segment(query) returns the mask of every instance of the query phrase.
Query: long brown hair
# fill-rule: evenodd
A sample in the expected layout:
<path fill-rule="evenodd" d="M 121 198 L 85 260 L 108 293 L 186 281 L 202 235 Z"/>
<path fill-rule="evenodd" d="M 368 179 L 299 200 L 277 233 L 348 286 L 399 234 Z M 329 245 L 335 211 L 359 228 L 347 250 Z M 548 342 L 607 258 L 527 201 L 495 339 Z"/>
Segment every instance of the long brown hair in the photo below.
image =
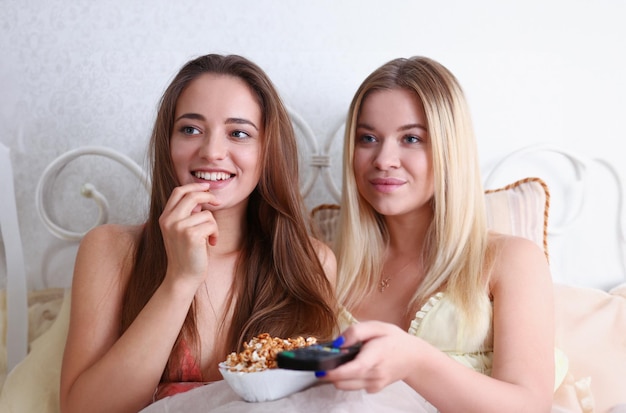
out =
<path fill-rule="evenodd" d="M 304 205 L 299 189 L 297 144 L 289 116 L 272 82 L 258 66 L 241 56 L 211 54 L 196 58 L 183 66 L 162 96 L 149 147 L 152 175 L 152 189 L 149 215 L 136 250 L 134 265 L 124 298 L 121 329 L 127 329 L 164 279 L 167 266 L 167 258 L 158 220 L 173 189 L 179 185 L 170 154 L 170 140 L 178 98 L 190 82 L 205 73 L 237 77 L 245 82 L 257 98 L 263 117 L 262 162 L 260 179 L 248 202 L 245 227 L 247 234 L 235 268 L 235 279 L 227 304 L 233 311 L 230 326 L 225 328 L 225 353 L 241 349 L 244 342 L 257 335 L 266 332 L 279 337 L 292 337 L 298 335 L 310 335 L 328 340 L 336 330 L 336 306 L 332 287 L 325 276 L 323 268 L 310 241 Z M 183 339 L 193 351 L 198 351 L 199 343 L 194 300 L 180 333 L 164 375 L 177 368 L 177 349 Z"/>

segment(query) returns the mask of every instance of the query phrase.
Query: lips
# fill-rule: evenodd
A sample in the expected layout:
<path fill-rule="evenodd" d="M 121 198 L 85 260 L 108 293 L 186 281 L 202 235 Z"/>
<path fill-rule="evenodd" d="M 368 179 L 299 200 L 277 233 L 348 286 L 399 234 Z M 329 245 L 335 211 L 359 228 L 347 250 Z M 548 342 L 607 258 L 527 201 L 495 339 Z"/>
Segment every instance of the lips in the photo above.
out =
<path fill-rule="evenodd" d="M 389 193 L 394 191 L 399 188 L 407 182 L 401 179 L 388 177 L 386 178 L 376 178 L 369 180 L 375 190 L 384 193 Z"/>
<path fill-rule="evenodd" d="M 371 179 L 370 182 L 375 185 L 401 185 L 405 183 L 406 181 L 401 179 L 395 178 L 374 178 L 376 179 Z"/>

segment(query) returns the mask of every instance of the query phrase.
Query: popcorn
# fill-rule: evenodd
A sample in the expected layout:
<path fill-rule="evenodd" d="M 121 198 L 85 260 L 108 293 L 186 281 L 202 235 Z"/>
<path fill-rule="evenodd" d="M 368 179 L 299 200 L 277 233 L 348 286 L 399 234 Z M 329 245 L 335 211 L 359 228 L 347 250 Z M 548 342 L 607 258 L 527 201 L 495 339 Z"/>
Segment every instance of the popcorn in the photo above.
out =
<path fill-rule="evenodd" d="M 279 352 L 307 346 L 318 343 L 316 337 L 298 337 L 294 339 L 289 338 L 285 339 L 276 337 L 272 338 L 268 333 L 264 333 L 252 338 L 248 343 L 244 343 L 244 350 L 238 353 L 234 352 L 228 355 L 224 363 L 230 372 L 254 372 L 277 368 L 276 356 Z"/>

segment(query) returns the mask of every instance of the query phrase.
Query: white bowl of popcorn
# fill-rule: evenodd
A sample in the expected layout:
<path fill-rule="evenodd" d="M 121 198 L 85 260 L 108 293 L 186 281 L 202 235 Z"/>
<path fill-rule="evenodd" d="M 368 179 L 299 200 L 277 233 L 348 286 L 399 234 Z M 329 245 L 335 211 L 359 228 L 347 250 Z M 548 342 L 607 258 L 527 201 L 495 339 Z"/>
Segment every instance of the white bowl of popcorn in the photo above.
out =
<path fill-rule="evenodd" d="M 244 345 L 244 350 L 239 353 L 231 353 L 225 361 L 219 364 L 220 373 L 236 394 L 249 402 L 261 402 L 279 399 L 312 386 L 318 381 L 313 371 L 303 371 L 280 369 L 276 367 L 276 354 L 281 351 L 306 346 L 317 342 L 314 338 L 305 339 L 300 337 L 296 339 L 288 339 L 272 338 L 267 334 L 261 334 Z"/>
<path fill-rule="evenodd" d="M 279 399 L 300 391 L 312 386 L 318 381 L 313 371 L 302 371 L 279 369 L 278 368 L 255 372 L 237 372 L 230 371 L 228 367 L 224 366 L 224 363 L 220 363 L 220 371 L 225 380 L 237 395 L 249 402 L 258 402 L 269 401 Z"/>

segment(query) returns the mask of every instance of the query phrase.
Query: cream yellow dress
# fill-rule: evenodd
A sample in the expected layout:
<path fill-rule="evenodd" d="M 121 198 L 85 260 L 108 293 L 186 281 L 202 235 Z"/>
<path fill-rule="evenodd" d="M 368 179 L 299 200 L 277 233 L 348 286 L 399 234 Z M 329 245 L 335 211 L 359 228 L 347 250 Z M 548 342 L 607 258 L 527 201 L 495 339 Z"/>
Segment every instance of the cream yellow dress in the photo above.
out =
<path fill-rule="evenodd" d="M 430 298 L 415 315 L 407 332 L 424 340 L 465 366 L 485 375 L 491 375 L 493 358 L 493 305 L 477 306 L 476 310 L 482 313 L 477 317 L 478 323 L 471 331 L 462 324 L 459 315 L 459 310 L 444 292 L 438 292 Z M 568 359 L 561 350 L 555 347 L 555 391 L 563 381 L 568 369 Z M 346 326 L 358 322 L 347 310 L 342 309 L 340 316 L 341 324 Z"/>
<path fill-rule="evenodd" d="M 483 314 L 476 318 L 479 320 L 478 326 L 471 331 L 467 331 L 459 322 L 458 310 L 452 301 L 448 299 L 443 292 L 438 292 L 427 301 L 416 314 L 409 327 L 408 333 L 423 339 L 462 364 L 483 374 L 490 375 L 491 371 L 493 354 L 492 306 L 486 306 L 481 310 Z M 359 322 L 344 308 L 341 313 L 340 319 L 345 326 Z"/>
<path fill-rule="evenodd" d="M 416 314 L 408 330 L 409 334 L 419 337 L 436 347 L 460 363 L 476 371 L 487 375 L 491 374 L 493 355 L 493 314 L 491 304 L 479 310 L 483 313 L 476 319 L 480 321 L 477 327 L 471 331 L 464 331 L 463 325 L 459 325 L 458 308 L 447 298 L 443 292 L 439 292 L 430 298 Z"/>

